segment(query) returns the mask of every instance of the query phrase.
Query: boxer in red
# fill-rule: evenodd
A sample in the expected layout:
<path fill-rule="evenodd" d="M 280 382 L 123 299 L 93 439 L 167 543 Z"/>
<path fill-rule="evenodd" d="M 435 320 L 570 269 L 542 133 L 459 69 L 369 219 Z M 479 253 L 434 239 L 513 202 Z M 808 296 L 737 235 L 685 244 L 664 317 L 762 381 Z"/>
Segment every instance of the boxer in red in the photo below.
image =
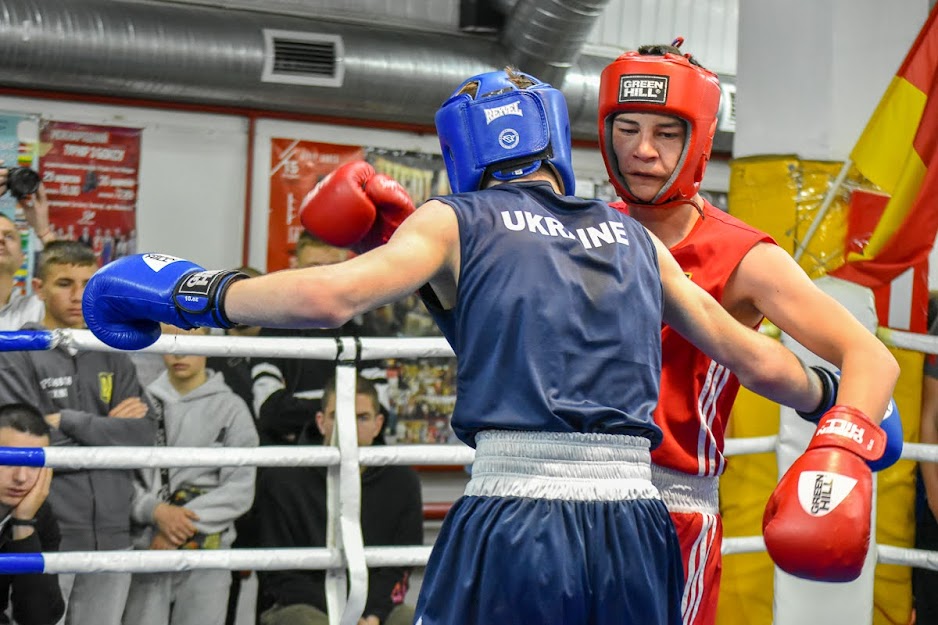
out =
<path fill-rule="evenodd" d="M 886 348 L 841 305 L 817 288 L 788 253 L 777 246 L 771 237 L 714 207 L 697 193 L 710 155 L 720 97 L 718 77 L 674 46 L 657 45 L 625 53 L 606 67 L 601 76 L 598 119 L 600 142 L 610 179 L 622 201 L 613 205 L 632 216 L 663 241 L 691 280 L 706 290 L 742 324 L 756 329 L 765 316 L 804 346 L 844 371 L 838 392 L 836 375 L 819 371 L 830 383 L 827 400 L 814 414 L 802 415 L 816 422 L 833 404 L 839 404 L 818 430 L 829 429 L 845 404 L 867 415 L 882 416 L 898 374 L 898 367 Z M 715 621 L 721 571 L 722 522 L 719 514 L 718 479 L 725 469 L 724 432 L 740 384 L 736 377 L 665 325 L 662 332 L 661 395 L 654 417 L 664 432 L 664 441 L 653 453 L 653 481 L 662 494 L 678 530 L 684 561 L 686 584 L 682 604 L 684 625 L 712 625 Z M 778 565 L 804 577 L 836 579 L 851 576 L 836 570 L 803 570 L 800 563 L 779 562 L 781 550 L 809 559 L 818 545 L 811 542 L 803 551 L 794 545 L 777 545 L 781 520 L 808 539 L 821 528 L 805 530 L 792 519 L 797 511 L 771 503 L 766 518 L 766 541 Z M 843 532 L 859 532 L 854 548 L 865 553 L 863 528 L 845 524 Z M 812 459 L 825 438 L 819 435 L 810 452 Z M 829 468 L 845 466 L 825 455 Z M 901 431 L 889 437 L 901 447 Z M 862 487 L 852 494 L 862 501 Z M 793 487 L 788 479 L 778 489 Z M 868 434 L 876 429 L 858 426 Z M 796 463 L 796 473 L 805 467 Z M 844 505 L 836 513 L 847 513 Z"/>

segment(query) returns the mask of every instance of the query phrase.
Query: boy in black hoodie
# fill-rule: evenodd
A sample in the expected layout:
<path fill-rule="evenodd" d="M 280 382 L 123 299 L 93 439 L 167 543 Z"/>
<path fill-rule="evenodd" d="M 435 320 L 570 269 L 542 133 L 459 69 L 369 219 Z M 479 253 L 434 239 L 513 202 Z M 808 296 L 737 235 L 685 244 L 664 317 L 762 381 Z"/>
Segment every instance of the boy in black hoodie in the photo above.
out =
<path fill-rule="evenodd" d="M 257 517 L 260 547 L 323 547 L 326 543 L 327 509 L 326 470 L 321 467 L 278 467 L 265 469 L 259 473 L 255 509 Z M 419 478 L 411 467 L 397 466 L 366 467 L 362 473 L 361 520 L 364 544 L 368 546 L 419 545 L 423 543 L 423 525 L 422 502 Z M 283 625 L 289 624 L 318 625 L 327 623 L 324 570 L 260 571 L 258 606 L 261 625 Z M 368 597 L 361 623 L 372 625 L 411 624 L 414 618 L 414 608 L 402 603 L 408 588 L 409 570 L 401 566 L 369 569 Z M 382 443 L 380 436 L 384 423 L 375 386 L 360 376 L 356 383 L 356 413 L 359 447 Z M 326 445 L 332 441 L 335 419 L 335 379 L 324 387 L 323 409 L 315 414 L 316 432 L 307 432 L 301 442 L 308 444 L 320 436 Z"/>

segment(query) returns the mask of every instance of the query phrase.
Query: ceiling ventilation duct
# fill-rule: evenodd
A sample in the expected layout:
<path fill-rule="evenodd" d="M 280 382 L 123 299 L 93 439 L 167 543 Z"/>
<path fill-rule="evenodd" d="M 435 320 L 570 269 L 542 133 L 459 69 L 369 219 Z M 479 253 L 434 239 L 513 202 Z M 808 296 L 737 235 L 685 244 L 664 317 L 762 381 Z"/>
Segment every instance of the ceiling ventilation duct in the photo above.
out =
<path fill-rule="evenodd" d="M 487 37 L 421 31 L 188 5 L 90 0 L 3 0 L 0 10 L 0 86 L 226 106 L 418 125 L 432 128 L 433 115 L 455 86 L 471 75 L 503 67 L 509 62 L 504 49 Z M 574 139 L 597 140 L 598 77 L 609 58 L 581 55 L 570 64 L 561 87 L 567 97 Z"/>
<path fill-rule="evenodd" d="M 596 21 L 602 14 L 609 0 L 517 0 L 506 13 L 507 18 L 499 38 L 508 59 L 514 66 L 555 86 L 562 85 L 567 72 L 579 55 Z"/>
<path fill-rule="evenodd" d="M 341 87 L 344 76 L 344 54 L 342 36 L 267 29 L 263 29 L 265 48 L 265 59 L 261 80 L 265 82 L 319 86 Z"/>

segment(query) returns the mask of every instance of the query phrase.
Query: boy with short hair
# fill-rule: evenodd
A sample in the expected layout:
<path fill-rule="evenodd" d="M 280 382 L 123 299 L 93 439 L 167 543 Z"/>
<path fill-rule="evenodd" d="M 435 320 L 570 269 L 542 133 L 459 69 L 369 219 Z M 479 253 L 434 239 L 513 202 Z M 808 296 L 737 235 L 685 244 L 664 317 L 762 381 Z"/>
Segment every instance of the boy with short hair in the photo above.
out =
<path fill-rule="evenodd" d="M 64 345 L 48 351 L 0 352 L 0 404 L 17 402 L 37 407 L 50 427 L 52 446 L 148 446 L 154 443 L 155 428 L 132 364 L 126 354 L 107 352 L 77 352 Z M 116 550 L 130 548 L 130 502 L 132 494 L 132 471 L 121 469 L 58 470 L 49 497 L 61 531 L 61 550 L 66 551 Z M 46 307 L 42 324 L 25 324 L 24 329 L 84 328 L 81 294 L 98 265 L 91 249 L 76 241 L 53 241 L 41 253 L 33 288 Z M 130 583 L 130 573 L 88 573 L 58 575 L 67 604 L 66 625 L 116 625 L 120 620 Z"/>
<path fill-rule="evenodd" d="M 60 540 L 59 529 L 47 499 L 52 478 L 52 469 L 47 467 L 1 466 L 0 474 L 0 554 L 16 554 L 58 551 Z M 0 575 L 0 613 L 7 614 L 7 607 L 18 625 L 54 625 L 64 613 L 65 607 L 56 574 L 32 574 L 28 575 Z M 0 405 L 0 447 L 45 447 L 49 445 L 49 426 L 34 407 L 23 404 Z"/>
<path fill-rule="evenodd" d="M 235 539 L 235 520 L 247 512 L 254 500 L 255 467 L 191 468 L 138 470 L 132 507 L 133 520 L 146 527 L 142 549 L 208 549 L 229 548 Z M 226 385 L 222 374 L 206 369 L 206 356 L 168 354 L 163 357 L 167 370 L 147 388 L 157 413 L 159 445 L 192 447 L 256 447 L 259 439 L 246 403 Z M 228 570 L 192 570 L 177 572 L 134 574 L 123 620 L 128 625 L 224 625 L 231 576 Z M 162 332 L 168 334 L 187 334 L 178 328 L 164 325 Z M 189 333 L 208 334 L 203 327 Z"/>
<path fill-rule="evenodd" d="M 322 467 L 269 467 L 260 472 L 255 509 L 260 547 L 286 548 L 325 547 L 328 519 L 326 470 Z M 361 522 L 364 544 L 368 546 L 407 546 L 423 544 L 423 512 L 420 480 L 413 467 L 392 465 L 364 467 L 361 477 Z M 325 625 L 329 622 L 325 592 L 325 572 L 321 570 L 285 570 L 259 572 L 259 624 L 264 625 Z M 402 625 L 414 623 L 414 608 L 403 602 L 409 587 L 410 568 L 405 567 L 380 567 L 368 569 L 368 596 L 360 624 Z M 379 438 L 384 422 L 377 390 L 371 382 L 359 376 L 356 381 L 355 412 L 359 448 L 381 443 Z M 336 416 L 336 390 L 334 376 L 323 388 L 323 408 L 315 414 L 316 439 L 321 439 L 326 446 L 332 443 Z M 301 435 L 300 444 L 312 444 Z"/>

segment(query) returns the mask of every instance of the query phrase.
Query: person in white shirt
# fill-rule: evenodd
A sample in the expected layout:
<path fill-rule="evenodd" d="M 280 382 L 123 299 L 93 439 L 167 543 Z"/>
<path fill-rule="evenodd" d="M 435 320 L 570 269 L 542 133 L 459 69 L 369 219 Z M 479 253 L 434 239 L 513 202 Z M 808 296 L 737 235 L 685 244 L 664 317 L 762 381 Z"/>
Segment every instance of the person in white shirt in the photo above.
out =
<path fill-rule="evenodd" d="M 33 295 L 25 295 L 15 288 L 15 275 L 25 261 L 20 231 L 10 216 L 0 213 L 0 331 L 19 330 L 26 322 L 40 322 L 44 316 L 44 307 L 42 302 Z M 22 210 L 27 222 L 43 244 L 55 239 L 49 223 L 49 208 L 45 190 L 41 184 L 35 194 L 26 195 L 17 202 L 18 209 Z M 0 168 L 0 196 L 7 192 L 7 169 Z"/>

